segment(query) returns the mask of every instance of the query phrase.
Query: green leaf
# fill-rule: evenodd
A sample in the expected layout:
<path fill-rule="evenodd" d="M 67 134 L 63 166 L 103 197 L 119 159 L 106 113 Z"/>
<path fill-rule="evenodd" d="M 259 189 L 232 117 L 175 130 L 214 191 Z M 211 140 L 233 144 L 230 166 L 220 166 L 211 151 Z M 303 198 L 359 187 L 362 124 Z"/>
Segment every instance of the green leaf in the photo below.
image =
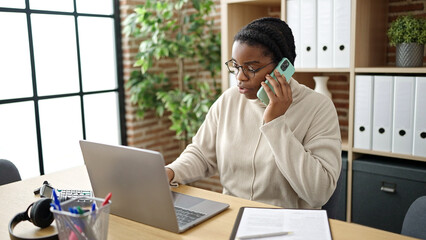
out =
<path fill-rule="evenodd" d="M 192 0 L 193 7 L 197 10 L 200 11 L 200 9 L 201 5 L 199 0 Z"/>
<path fill-rule="evenodd" d="M 390 41 L 390 45 L 394 45 L 402 43 L 413 43 L 426 44 L 426 19 L 422 18 L 417 18 L 411 15 L 406 16 L 401 16 L 391 23 L 387 33 Z"/>

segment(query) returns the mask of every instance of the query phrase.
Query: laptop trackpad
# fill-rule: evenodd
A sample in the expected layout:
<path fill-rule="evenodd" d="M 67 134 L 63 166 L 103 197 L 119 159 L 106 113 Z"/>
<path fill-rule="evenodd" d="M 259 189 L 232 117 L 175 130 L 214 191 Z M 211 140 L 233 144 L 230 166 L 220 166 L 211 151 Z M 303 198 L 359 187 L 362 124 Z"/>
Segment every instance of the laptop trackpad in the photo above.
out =
<path fill-rule="evenodd" d="M 188 195 L 177 193 L 172 191 L 173 201 L 174 201 L 174 205 L 177 206 L 188 209 L 206 200 L 200 198 L 194 197 Z"/>

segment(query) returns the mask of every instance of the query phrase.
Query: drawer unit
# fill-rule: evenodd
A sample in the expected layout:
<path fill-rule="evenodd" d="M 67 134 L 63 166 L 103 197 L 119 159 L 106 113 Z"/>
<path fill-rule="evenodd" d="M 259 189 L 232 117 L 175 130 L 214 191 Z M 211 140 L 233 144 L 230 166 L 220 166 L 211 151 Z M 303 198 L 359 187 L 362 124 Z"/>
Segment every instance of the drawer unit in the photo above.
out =
<path fill-rule="evenodd" d="M 373 156 L 365 156 L 361 158 L 353 161 L 352 209 L 352 222 L 397 233 L 400 233 L 402 225 L 406 212 L 413 201 L 419 197 L 426 195 L 426 163 Z"/>

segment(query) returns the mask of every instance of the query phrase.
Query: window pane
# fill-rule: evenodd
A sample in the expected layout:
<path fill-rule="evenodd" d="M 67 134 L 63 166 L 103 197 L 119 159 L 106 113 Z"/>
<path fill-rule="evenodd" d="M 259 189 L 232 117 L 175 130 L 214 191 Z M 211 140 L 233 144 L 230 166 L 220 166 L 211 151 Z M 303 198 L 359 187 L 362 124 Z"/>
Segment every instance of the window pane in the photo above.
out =
<path fill-rule="evenodd" d="M 30 0 L 30 8 L 32 9 L 43 10 L 60 11 L 69 12 L 73 12 L 74 10 L 73 4 L 73 0 Z"/>
<path fill-rule="evenodd" d="M 25 8 L 25 0 L 1 0 L 0 3 L 0 7 L 4 7 L 17 8 Z"/>
<path fill-rule="evenodd" d="M 84 96 L 85 124 L 86 122 L 86 136 L 88 140 L 105 143 L 112 144 L 120 144 L 119 122 L 118 105 L 118 98 L 117 93 L 106 93 L 100 94 L 88 95 Z"/>
<path fill-rule="evenodd" d="M 43 100 L 39 102 L 43 154 L 44 162 L 45 172 L 48 173 L 84 164 L 79 146 L 79 142 L 82 138 L 82 129 L 80 103 L 79 97 L 68 97 L 64 98 Z"/>
<path fill-rule="evenodd" d="M 40 175 L 39 166 L 35 121 L 34 112 L 34 102 L 22 102 L 20 103 L 4 104 L 0 105 L 0 158 L 10 160 L 15 164 L 19 171 L 22 179 L 24 179 Z"/>
<path fill-rule="evenodd" d="M 117 87 L 116 74 L 115 47 L 114 34 L 114 28 L 113 19 L 109 18 L 87 17 L 78 17 L 78 22 L 80 45 L 83 91 L 103 90 L 108 89 L 113 89 Z"/>
<path fill-rule="evenodd" d="M 41 14 L 32 14 L 31 16 L 33 33 L 36 77 L 37 85 L 38 95 L 47 95 L 78 92 L 79 90 L 78 74 L 77 55 L 74 16 L 47 15 Z"/>
<path fill-rule="evenodd" d="M 111 0 L 76 0 L 77 10 L 78 13 L 84 13 L 101 14 L 112 15 L 113 13 L 113 1 Z"/>
<path fill-rule="evenodd" d="M 8 13 L 0 12 L 0 33 L 7 33 L 0 37 L 0 99 L 5 99 L 25 97 L 31 97 L 33 94 L 31 76 L 31 69 L 29 53 L 28 34 L 26 16 L 24 13 Z"/>

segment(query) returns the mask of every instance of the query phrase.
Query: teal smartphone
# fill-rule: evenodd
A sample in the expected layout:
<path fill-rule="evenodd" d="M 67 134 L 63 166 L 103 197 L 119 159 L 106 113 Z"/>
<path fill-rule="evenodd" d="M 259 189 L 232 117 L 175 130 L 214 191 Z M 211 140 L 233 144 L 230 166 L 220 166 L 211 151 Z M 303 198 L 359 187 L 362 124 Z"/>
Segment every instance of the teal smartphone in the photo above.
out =
<path fill-rule="evenodd" d="M 277 82 L 277 77 L 276 79 L 274 72 L 276 68 L 278 70 L 280 74 L 284 75 L 287 81 L 288 82 L 290 78 L 291 78 L 295 71 L 294 67 L 288 59 L 284 57 L 277 66 L 271 74 L 270 72 L 271 77 L 273 77 Z M 264 104 L 268 105 L 269 103 L 269 99 L 266 92 L 263 87 L 262 85 L 261 87 L 257 92 L 257 96 Z M 270 84 L 268 80 L 264 81 L 272 90 L 275 93 L 273 88 L 271 84 Z"/>

